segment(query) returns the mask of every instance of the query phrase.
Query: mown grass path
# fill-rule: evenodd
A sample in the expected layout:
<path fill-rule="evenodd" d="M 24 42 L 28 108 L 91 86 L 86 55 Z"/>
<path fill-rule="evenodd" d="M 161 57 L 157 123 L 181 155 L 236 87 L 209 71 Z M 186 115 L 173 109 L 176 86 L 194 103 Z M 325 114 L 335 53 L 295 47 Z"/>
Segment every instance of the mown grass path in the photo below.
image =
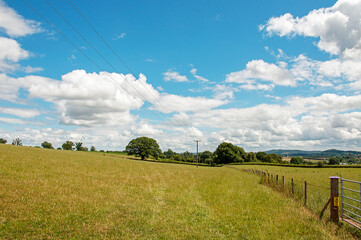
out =
<path fill-rule="evenodd" d="M 5 145 L 0 145 L 0 239 L 168 239 L 352 239 L 352 237 L 332 224 L 327 224 L 319 221 L 298 203 L 259 184 L 259 177 L 227 168 L 211 168 L 130 160 L 123 156 L 112 157 L 100 153 L 72 152 Z"/>

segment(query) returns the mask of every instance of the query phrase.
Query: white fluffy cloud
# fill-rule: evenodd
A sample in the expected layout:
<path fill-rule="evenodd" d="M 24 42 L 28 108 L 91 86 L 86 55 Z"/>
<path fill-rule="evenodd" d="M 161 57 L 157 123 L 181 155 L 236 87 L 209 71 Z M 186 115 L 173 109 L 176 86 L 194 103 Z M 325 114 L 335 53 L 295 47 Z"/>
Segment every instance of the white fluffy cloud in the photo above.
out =
<path fill-rule="evenodd" d="M 180 75 L 179 72 L 177 72 L 169 70 L 170 71 L 168 71 L 164 73 L 163 72 L 164 78 L 164 80 L 167 81 L 186 82 L 188 82 L 189 81 L 187 77 L 183 75 Z"/>
<path fill-rule="evenodd" d="M 6 5 L 3 0 L 0 0 L 0 29 L 2 29 L 8 35 L 12 37 L 19 37 L 28 35 L 36 33 L 41 31 L 40 24 L 32 20 L 29 20 L 25 19 L 14 11 L 13 9 L 7 6 Z"/>
<path fill-rule="evenodd" d="M 159 111 L 166 112 L 191 112 L 206 111 L 220 106 L 228 103 L 228 100 L 212 99 L 204 97 L 186 97 L 177 95 L 169 94 L 164 94 L 160 96 L 159 101 L 162 105 L 157 102 L 156 101 L 155 105 Z"/>
<path fill-rule="evenodd" d="M 266 24 L 261 26 L 260 28 L 265 30 L 269 35 L 276 34 L 282 36 L 300 35 L 310 37 L 316 37 L 320 39 L 317 45 L 320 49 L 334 55 L 342 55 L 345 57 L 360 58 L 361 40 L 361 24 L 360 20 L 361 16 L 361 0 L 338 0 L 333 7 L 319 9 L 311 11 L 306 16 L 294 18 L 289 12 L 279 17 L 272 17 Z"/>
<path fill-rule="evenodd" d="M 0 107 L 0 112 L 3 113 L 12 115 L 24 118 L 31 118 L 40 115 L 40 113 L 38 110 L 34 109 L 18 108 L 4 107 Z"/>
<path fill-rule="evenodd" d="M 11 71 L 15 70 L 18 66 L 16 63 L 23 59 L 25 59 L 29 57 L 29 52 L 25 50 L 23 50 L 18 42 L 12 39 L 7 38 L 3 37 L 0 37 L 0 71 L 6 72 L 7 71 Z"/>
<path fill-rule="evenodd" d="M 244 70 L 227 74 L 225 81 L 229 83 L 233 82 L 243 84 L 245 89 L 260 89 L 267 90 L 271 89 L 273 85 L 288 86 L 296 86 L 297 83 L 290 71 L 282 66 L 279 66 L 275 64 L 265 62 L 262 60 L 254 60 L 247 63 L 246 68 Z M 266 82 L 272 82 L 268 86 L 264 84 L 257 84 L 258 80 Z"/>

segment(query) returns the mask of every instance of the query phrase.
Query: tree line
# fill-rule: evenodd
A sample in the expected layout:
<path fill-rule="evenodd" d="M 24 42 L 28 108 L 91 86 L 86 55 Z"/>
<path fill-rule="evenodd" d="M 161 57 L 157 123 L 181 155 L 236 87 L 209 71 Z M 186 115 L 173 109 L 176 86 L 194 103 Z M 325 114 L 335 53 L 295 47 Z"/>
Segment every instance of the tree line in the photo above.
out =
<path fill-rule="evenodd" d="M 231 163 L 254 162 L 283 163 L 282 157 L 274 153 L 268 154 L 264 152 L 260 152 L 254 153 L 252 152 L 246 153 L 244 149 L 231 143 L 224 142 L 219 144 L 214 152 L 206 151 L 199 153 L 198 158 L 199 163 L 216 164 L 227 164 Z M 181 153 L 177 153 L 170 149 L 166 151 L 162 152 L 159 147 L 158 143 L 154 139 L 146 137 L 140 137 L 130 141 L 126 148 L 125 152 L 130 155 L 134 155 L 139 156 L 143 160 L 147 158 L 152 157 L 156 159 L 167 159 L 176 161 L 187 162 L 196 162 L 197 155 L 188 151 Z"/>
<path fill-rule="evenodd" d="M 303 157 L 297 156 L 291 158 L 290 162 L 284 161 L 281 156 L 275 153 L 267 153 L 262 151 L 256 152 L 245 152 L 243 148 L 232 144 L 232 143 L 223 142 L 216 148 L 214 152 L 208 151 L 209 150 L 198 153 L 198 162 L 212 165 L 221 164 L 252 162 L 295 164 L 317 165 L 321 166 L 325 164 L 333 165 L 346 164 L 360 164 L 361 160 L 350 155 L 346 156 L 333 156 L 323 161 L 313 162 L 304 160 Z M 188 151 L 181 153 L 177 153 L 170 149 L 166 151 L 162 152 L 156 140 L 146 137 L 139 137 L 130 141 L 123 152 L 129 155 L 139 156 L 143 160 L 151 157 L 155 159 L 164 159 L 182 162 L 193 162 L 197 161 L 197 155 Z M 65 141 L 58 149 L 66 150 L 89 151 L 87 147 L 83 146 L 82 142 Z M 49 149 L 55 149 L 50 142 L 44 141 L 41 145 L 41 147 Z M 22 139 L 17 138 L 12 141 L 12 145 L 22 145 Z M 0 144 L 6 144 L 7 140 L 0 137 Z M 90 151 L 97 151 L 95 147 L 91 146 Z M 104 150 L 100 150 L 100 152 L 104 152 Z"/>

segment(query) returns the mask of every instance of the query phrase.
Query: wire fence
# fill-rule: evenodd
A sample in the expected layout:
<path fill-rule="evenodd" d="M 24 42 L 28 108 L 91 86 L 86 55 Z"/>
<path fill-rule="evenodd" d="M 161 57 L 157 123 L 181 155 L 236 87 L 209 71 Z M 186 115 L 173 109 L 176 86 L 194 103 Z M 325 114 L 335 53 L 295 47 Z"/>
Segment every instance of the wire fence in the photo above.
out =
<path fill-rule="evenodd" d="M 361 182 L 354 181 L 345 179 L 341 179 L 341 205 L 342 203 L 341 214 L 342 220 L 355 227 L 361 230 Z"/>
<path fill-rule="evenodd" d="M 306 181 L 297 180 L 292 178 L 287 178 L 283 175 L 276 174 L 258 170 L 254 169 L 241 169 L 229 166 L 228 167 L 241 171 L 252 173 L 258 175 L 260 178 L 260 183 L 266 185 L 295 199 L 302 203 L 309 209 L 320 217 L 320 218 L 327 217 L 329 218 L 330 214 L 325 207 L 326 204 L 330 198 L 330 187 L 320 186 L 321 185 L 312 184 Z"/>
<path fill-rule="evenodd" d="M 332 190 L 332 183 L 326 187 L 303 180 L 291 178 L 287 178 L 283 175 L 268 172 L 255 169 L 236 168 L 228 165 L 227 167 L 240 171 L 246 172 L 258 175 L 260 178 L 260 183 L 268 186 L 300 202 L 313 213 L 318 215 L 320 219 L 330 219 L 335 222 L 339 222 L 339 214 L 337 213 L 336 218 L 334 217 L 335 213 L 328 210 L 329 208 L 334 209 L 333 197 L 331 196 L 335 190 Z M 340 178 L 341 192 L 341 209 L 338 208 L 339 204 L 337 202 L 337 212 L 340 210 L 342 221 L 351 225 L 357 229 L 361 230 L 361 182 L 352 181 Z M 361 235 L 350 230 L 360 238 Z M 337 181 L 336 183 L 337 192 L 339 191 Z M 339 197 L 336 197 L 338 202 Z"/>

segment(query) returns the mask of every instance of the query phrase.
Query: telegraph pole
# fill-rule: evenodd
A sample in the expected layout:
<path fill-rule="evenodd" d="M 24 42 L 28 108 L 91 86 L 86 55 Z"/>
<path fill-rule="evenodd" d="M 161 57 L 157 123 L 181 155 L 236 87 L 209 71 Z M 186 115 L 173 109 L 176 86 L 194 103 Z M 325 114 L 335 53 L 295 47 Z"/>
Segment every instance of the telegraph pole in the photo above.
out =
<path fill-rule="evenodd" d="M 198 167 L 198 143 L 202 141 L 198 140 L 195 140 L 195 141 L 197 144 L 197 169 Z"/>

